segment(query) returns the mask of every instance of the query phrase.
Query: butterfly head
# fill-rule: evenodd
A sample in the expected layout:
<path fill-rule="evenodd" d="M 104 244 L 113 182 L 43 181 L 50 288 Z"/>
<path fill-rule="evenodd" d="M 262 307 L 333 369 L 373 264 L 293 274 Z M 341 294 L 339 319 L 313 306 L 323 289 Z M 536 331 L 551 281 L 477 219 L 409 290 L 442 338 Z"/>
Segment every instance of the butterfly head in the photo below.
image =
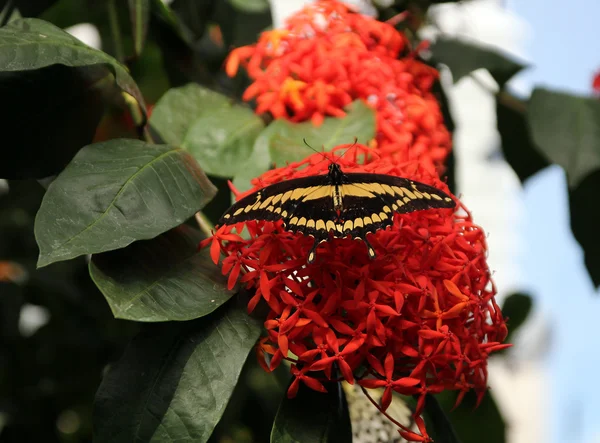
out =
<path fill-rule="evenodd" d="M 329 166 L 328 170 L 330 170 L 328 174 L 331 180 L 332 184 L 341 184 L 342 182 L 343 173 L 338 163 L 332 162 Z"/>

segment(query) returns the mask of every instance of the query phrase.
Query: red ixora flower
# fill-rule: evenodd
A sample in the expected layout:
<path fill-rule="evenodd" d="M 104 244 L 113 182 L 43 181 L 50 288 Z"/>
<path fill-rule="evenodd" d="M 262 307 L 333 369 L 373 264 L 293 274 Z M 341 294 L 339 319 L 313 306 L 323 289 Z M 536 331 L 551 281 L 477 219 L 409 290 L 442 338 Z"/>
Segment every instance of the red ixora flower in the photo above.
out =
<path fill-rule="evenodd" d="M 488 355 L 503 348 L 507 330 L 500 310 L 494 299 L 495 290 L 486 261 L 487 247 L 483 230 L 474 224 L 468 211 L 461 204 L 459 210 L 435 209 L 395 215 L 392 227 L 368 236 L 378 255 L 370 260 L 364 242 L 346 238 L 336 238 L 319 245 L 315 262 L 308 265 L 307 258 L 313 239 L 286 231 L 280 222 L 253 221 L 220 227 L 204 245 L 211 243 L 211 254 L 215 263 L 221 262 L 223 274 L 229 274 L 230 288 L 240 279 L 252 295 L 248 307 L 251 312 L 262 299 L 271 308 L 265 323 L 266 334 L 257 350 L 262 367 L 271 371 L 285 359 L 292 363 L 291 369 L 294 379 L 287 394 L 294 397 L 300 382 L 317 391 L 324 391 L 323 381 L 331 380 L 356 381 L 365 388 L 386 388 L 380 408 L 384 412 L 392 400 L 392 392 L 420 396 L 414 417 L 421 415 L 426 394 L 452 389 L 461 391 L 458 401 L 472 388 L 482 397 L 486 388 Z M 363 145 L 340 145 L 332 153 L 315 154 L 300 162 L 266 172 L 254 181 L 255 188 L 249 192 L 283 180 L 326 173 L 331 161 L 337 161 L 345 172 L 367 172 L 408 177 L 448 192 L 447 186 L 415 161 L 396 163 L 377 158 L 375 151 Z M 423 424 L 420 435 L 401 427 L 402 436 L 413 441 L 429 441 Z M 335 157 L 335 151 L 349 149 L 344 157 Z M 243 238 L 237 234 L 247 228 L 250 237 Z M 356 162 L 366 157 L 371 160 L 362 166 Z"/>
<path fill-rule="evenodd" d="M 441 166 L 451 147 L 451 137 L 443 122 L 443 117 L 431 87 L 439 77 L 436 70 L 415 59 L 415 53 L 410 51 L 407 38 L 390 25 L 354 12 L 341 2 L 324 0 L 309 5 L 289 18 L 285 28 L 264 32 L 256 44 L 238 48 L 232 51 L 226 63 L 226 71 L 232 77 L 242 64 L 253 81 L 242 96 L 245 101 L 256 100 L 256 114 L 269 113 L 276 118 L 283 118 L 296 122 L 310 120 L 316 125 L 320 125 L 325 116 L 344 117 L 344 108 L 354 100 L 361 99 L 376 111 L 376 136 L 373 144 L 392 161 L 403 162 L 417 159 L 432 171 Z"/>

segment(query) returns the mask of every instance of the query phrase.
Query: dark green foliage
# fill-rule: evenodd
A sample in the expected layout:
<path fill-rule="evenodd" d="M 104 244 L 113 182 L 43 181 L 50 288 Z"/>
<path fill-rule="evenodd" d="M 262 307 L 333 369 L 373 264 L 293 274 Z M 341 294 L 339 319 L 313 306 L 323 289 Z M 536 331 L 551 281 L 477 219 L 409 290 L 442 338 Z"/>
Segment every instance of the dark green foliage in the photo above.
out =
<path fill-rule="evenodd" d="M 476 409 L 477 398 L 476 394 L 472 392 L 467 393 L 462 402 L 457 408 L 453 408 L 458 394 L 457 392 L 447 391 L 439 395 L 427 397 L 426 406 L 426 413 L 434 428 L 433 439 L 437 434 L 440 443 L 480 443 L 484 441 L 488 443 L 504 443 L 506 436 L 506 425 L 490 392 L 486 392 L 480 405 Z M 449 423 L 453 424 L 454 430 L 449 429 Z M 437 402 L 429 400 L 437 398 Z"/>
<path fill-rule="evenodd" d="M 243 302 L 227 304 L 209 316 L 189 322 L 152 324 L 144 327 L 139 335 L 133 339 L 119 362 L 112 366 L 102 382 L 96 396 L 94 415 L 94 429 L 95 441 L 115 443 L 137 441 L 147 441 L 174 442 L 183 440 L 201 442 L 206 442 L 223 413 L 235 386 L 247 356 L 260 334 L 261 321 L 247 316 L 245 306 Z"/>
<path fill-rule="evenodd" d="M 497 82 L 500 87 L 503 87 L 507 81 L 520 71 L 525 68 L 524 64 L 515 61 L 502 54 L 496 49 L 489 47 L 485 47 L 463 40 L 444 38 L 439 38 L 431 47 L 435 62 L 444 64 L 448 66 L 452 72 L 454 82 L 458 82 L 463 77 L 478 69 L 483 68 L 487 70 Z"/>
<path fill-rule="evenodd" d="M 506 160 L 511 166 L 522 182 L 524 182 L 539 171 L 549 165 L 548 161 L 535 146 L 530 133 L 525 114 L 526 104 L 522 101 L 505 93 L 501 93 L 496 98 L 496 105 L 497 127 L 500 134 L 502 151 Z"/>
<path fill-rule="evenodd" d="M 297 395 L 294 399 L 283 398 L 273 425 L 271 436 L 271 443 L 317 442 L 322 443 L 352 443 L 352 437 L 344 391 L 339 383 L 330 383 L 326 385 L 327 393 L 320 393 L 301 385 Z"/>
<path fill-rule="evenodd" d="M 508 319 L 507 324 L 509 332 L 505 342 L 512 343 L 512 339 L 515 333 L 525 322 L 529 316 L 533 306 L 532 298 L 529 295 L 521 293 L 514 293 L 506 297 L 502 306 L 502 312 L 504 317 Z"/>

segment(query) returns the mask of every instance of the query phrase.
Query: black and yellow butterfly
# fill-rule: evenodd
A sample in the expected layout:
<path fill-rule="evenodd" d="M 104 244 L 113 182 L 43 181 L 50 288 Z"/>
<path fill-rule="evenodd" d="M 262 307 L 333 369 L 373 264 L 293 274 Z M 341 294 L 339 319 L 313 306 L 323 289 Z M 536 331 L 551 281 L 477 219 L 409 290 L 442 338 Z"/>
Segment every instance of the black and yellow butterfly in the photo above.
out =
<path fill-rule="evenodd" d="M 404 213 L 435 208 L 455 208 L 455 203 L 451 197 L 434 187 L 407 179 L 389 175 L 366 173 L 343 173 L 339 164 L 332 162 L 327 174 L 288 180 L 265 187 L 243 198 L 228 209 L 219 221 L 217 225 L 229 225 L 250 220 L 283 221 L 286 230 L 314 237 L 315 241 L 308 257 L 308 263 L 314 262 L 316 246 L 329 239 L 329 233 L 341 238 L 349 235 L 366 243 L 370 258 L 375 257 L 375 251 L 366 238 L 367 234 L 383 229 L 392 224 L 394 212 Z"/>

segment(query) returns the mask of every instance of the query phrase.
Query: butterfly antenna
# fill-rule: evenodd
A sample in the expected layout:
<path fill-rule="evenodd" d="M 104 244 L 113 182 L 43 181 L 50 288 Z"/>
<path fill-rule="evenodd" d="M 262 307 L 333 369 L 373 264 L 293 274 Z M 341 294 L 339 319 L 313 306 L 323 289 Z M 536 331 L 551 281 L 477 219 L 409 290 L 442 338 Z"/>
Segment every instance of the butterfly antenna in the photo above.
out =
<path fill-rule="evenodd" d="M 317 150 L 311 146 L 310 146 L 306 140 L 306 138 L 303 138 L 303 141 L 306 146 L 315 152 L 319 154 L 325 159 L 329 161 L 331 160 L 322 152 Z"/>
<path fill-rule="evenodd" d="M 345 151 L 340 155 L 336 157 L 336 161 L 340 159 L 355 146 L 357 145 L 358 139 L 355 135 L 353 144 Z"/>

